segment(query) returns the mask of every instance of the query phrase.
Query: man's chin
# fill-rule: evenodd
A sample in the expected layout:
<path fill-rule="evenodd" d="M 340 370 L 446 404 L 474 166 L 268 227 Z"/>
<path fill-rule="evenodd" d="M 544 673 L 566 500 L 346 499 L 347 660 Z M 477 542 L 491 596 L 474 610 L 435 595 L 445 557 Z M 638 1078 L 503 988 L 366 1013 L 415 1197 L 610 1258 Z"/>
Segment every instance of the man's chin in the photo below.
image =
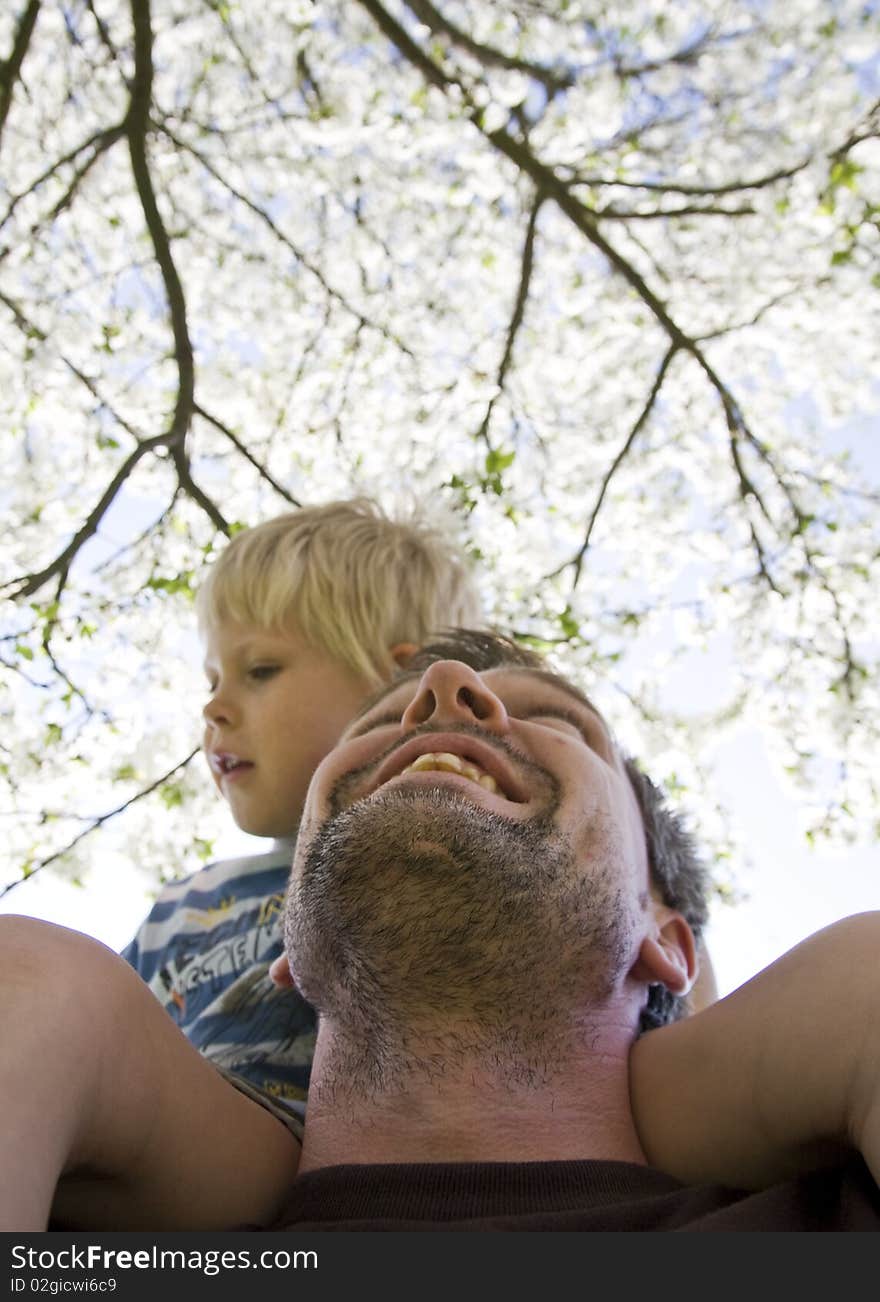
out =
<path fill-rule="evenodd" d="M 550 821 L 515 822 L 482 807 L 448 786 L 414 788 L 404 784 L 375 792 L 329 818 L 299 847 L 286 920 L 286 933 L 292 961 L 298 973 L 310 972 L 307 996 L 317 1003 L 315 992 L 368 979 L 387 996 L 392 988 L 442 1008 L 445 987 L 472 971 L 475 991 L 486 976 L 486 955 L 511 947 L 520 952 L 536 926 L 535 901 L 569 888 L 573 879 L 571 855 Z"/>
<path fill-rule="evenodd" d="M 586 874 L 551 818 L 515 822 L 479 806 L 446 786 L 416 788 L 401 784 L 362 799 L 328 819 L 300 844 L 285 917 L 285 942 L 297 983 L 306 999 L 317 1008 L 335 1043 L 355 1048 L 363 1059 L 361 1088 L 368 1093 L 391 1054 L 401 1072 L 421 1055 L 431 1068 L 433 1050 L 454 1032 L 457 1053 L 520 1058 L 564 1028 L 570 1034 L 572 1010 L 583 1010 L 608 997 L 624 954 L 627 923 L 616 886 L 618 866 L 599 836 Z"/>

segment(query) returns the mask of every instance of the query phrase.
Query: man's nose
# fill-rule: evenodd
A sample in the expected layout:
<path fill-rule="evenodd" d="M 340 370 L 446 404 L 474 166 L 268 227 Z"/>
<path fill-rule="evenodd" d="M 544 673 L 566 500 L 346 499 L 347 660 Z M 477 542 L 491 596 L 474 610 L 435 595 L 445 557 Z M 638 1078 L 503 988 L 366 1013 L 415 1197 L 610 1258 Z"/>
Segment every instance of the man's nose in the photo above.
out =
<path fill-rule="evenodd" d="M 505 705 L 476 671 L 459 661 L 446 660 L 436 662 L 428 668 L 420 680 L 417 692 L 402 717 L 402 727 L 413 728 L 427 724 L 477 724 L 491 731 L 504 732 L 510 727 Z"/>

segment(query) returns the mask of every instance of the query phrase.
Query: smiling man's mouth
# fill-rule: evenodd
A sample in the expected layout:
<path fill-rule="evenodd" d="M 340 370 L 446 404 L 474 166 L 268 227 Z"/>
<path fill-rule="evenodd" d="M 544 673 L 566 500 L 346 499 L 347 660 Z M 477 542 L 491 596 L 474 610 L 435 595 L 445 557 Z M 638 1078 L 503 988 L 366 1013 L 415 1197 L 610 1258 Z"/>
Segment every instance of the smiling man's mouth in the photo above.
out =
<path fill-rule="evenodd" d="M 469 779 L 491 793 L 498 794 L 500 789 L 494 777 L 475 764 L 449 752 L 429 752 L 421 755 L 414 761 L 403 769 L 401 773 L 433 771 L 452 773 Z"/>
<path fill-rule="evenodd" d="M 517 774 L 517 767 L 529 763 L 475 730 L 438 732 L 431 729 L 392 746 L 376 759 L 351 772 L 337 783 L 332 794 L 332 800 L 338 808 L 362 796 L 369 796 L 396 778 L 437 773 L 445 773 L 480 787 L 487 797 L 504 803 L 525 804 L 535 799 L 534 781 L 527 787 Z M 535 777 L 541 787 L 540 769 L 535 768 Z"/>

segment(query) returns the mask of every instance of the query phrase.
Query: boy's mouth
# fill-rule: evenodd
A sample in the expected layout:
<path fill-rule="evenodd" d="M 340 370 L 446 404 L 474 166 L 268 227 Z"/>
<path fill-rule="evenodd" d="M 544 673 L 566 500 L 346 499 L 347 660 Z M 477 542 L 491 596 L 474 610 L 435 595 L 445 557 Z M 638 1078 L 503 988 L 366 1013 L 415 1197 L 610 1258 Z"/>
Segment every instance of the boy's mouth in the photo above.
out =
<path fill-rule="evenodd" d="M 242 759 L 230 753 L 218 752 L 212 752 L 210 756 L 210 765 L 215 774 L 219 776 L 227 776 L 232 773 L 253 768 L 253 762 Z"/>

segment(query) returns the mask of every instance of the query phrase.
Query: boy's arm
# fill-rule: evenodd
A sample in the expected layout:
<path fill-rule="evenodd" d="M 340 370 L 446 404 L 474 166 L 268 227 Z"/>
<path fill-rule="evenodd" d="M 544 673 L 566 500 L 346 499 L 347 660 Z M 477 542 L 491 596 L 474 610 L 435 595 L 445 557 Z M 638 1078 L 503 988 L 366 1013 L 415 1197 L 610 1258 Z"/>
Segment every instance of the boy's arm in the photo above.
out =
<path fill-rule="evenodd" d="M 879 1184 L 880 1173 L 880 911 L 845 918 L 810 937 L 735 992 L 691 1018 L 641 1036 L 631 1053 L 631 1094 L 636 1124 L 648 1161 L 687 1182 L 717 1182 L 745 1188 L 762 1187 L 813 1168 L 853 1147 L 861 1153 Z"/>
<path fill-rule="evenodd" d="M 70 1228 L 149 1229 L 208 1229 L 267 1223 L 277 1214 L 298 1166 L 300 1145 L 282 1123 L 227 1082 L 188 1042 L 129 966 L 111 950 L 77 932 L 27 918 L 0 918 L 0 1163 L 4 1171 L 0 1224 L 4 1229 L 45 1229 L 49 1219 Z"/>

